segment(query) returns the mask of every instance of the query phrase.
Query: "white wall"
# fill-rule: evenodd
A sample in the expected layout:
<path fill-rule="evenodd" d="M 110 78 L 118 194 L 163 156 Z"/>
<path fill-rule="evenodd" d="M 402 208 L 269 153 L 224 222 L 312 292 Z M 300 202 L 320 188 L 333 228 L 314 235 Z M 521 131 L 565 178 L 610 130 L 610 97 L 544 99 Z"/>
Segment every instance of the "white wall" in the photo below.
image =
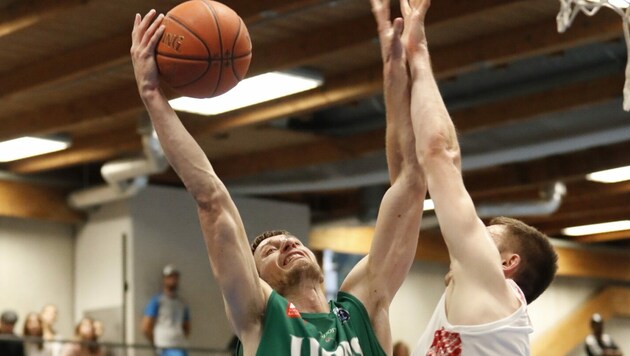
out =
<path fill-rule="evenodd" d="M 21 334 L 24 317 L 29 312 L 39 312 L 44 305 L 50 303 L 55 304 L 59 310 L 58 321 L 56 327 L 59 333 L 64 336 L 71 335 L 73 327 L 73 273 L 74 267 L 73 256 L 73 229 L 67 225 L 30 220 L 0 217 L 0 309 L 13 309 L 17 311 L 20 317 L 16 330 Z"/>
<path fill-rule="evenodd" d="M 91 211 L 87 222 L 78 229 L 76 241 L 76 251 L 75 255 L 76 267 L 74 273 L 76 286 L 75 291 L 75 321 L 86 315 L 104 319 L 106 341 L 122 342 L 123 270 L 123 235 L 129 235 L 131 230 L 131 220 L 127 203 L 123 201 L 108 204 Z M 103 310 L 110 310 L 108 314 L 103 316 Z"/>
<path fill-rule="evenodd" d="M 235 196 L 233 198 L 238 208 L 250 241 L 262 232 L 269 230 L 287 230 L 300 239 L 304 244 L 308 246 L 308 238 L 310 230 L 310 212 L 308 206 L 289 203 L 277 202 L 271 202 L 267 200 Z"/>
<path fill-rule="evenodd" d="M 402 340 L 413 348 L 429 320 L 435 306 L 444 290 L 444 277 L 448 267 L 444 264 L 425 262 L 415 262 L 406 280 L 393 301 L 390 311 L 393 341 Z M 532 335 L 532 342 L 564 317 L 568 315 L 585 301 L 602 286 L 604 282 L 580 278 L 557 277 L 547 291 L 529 306 L 529 312 L 535 331 Z M 630 352 L 630 319 L 617 318 L 606 323 L 606 329 L 626 352 Z M 571 356 L 581 355 L 577 353 Z"/>
<path fill-rule="evenodd" d="M 420 337 L 422 331 L 432 315 L 434 309 L 444 290 L 444 277 L 448 270 L 448 266 L 444 264 L 417 261 L 413 265 L 411 270 L 401 288 L 396 295 L 390 308 L 390 317 L 393 342 L 401 340 L 407 343 L 411 349 Z"/>

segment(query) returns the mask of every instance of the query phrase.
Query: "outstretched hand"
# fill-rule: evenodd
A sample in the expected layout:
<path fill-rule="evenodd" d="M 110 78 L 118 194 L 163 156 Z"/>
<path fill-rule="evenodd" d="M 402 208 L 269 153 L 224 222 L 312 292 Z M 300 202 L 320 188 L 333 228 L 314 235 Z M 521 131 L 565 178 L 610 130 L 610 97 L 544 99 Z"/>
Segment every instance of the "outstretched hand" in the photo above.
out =
<path fill-rule="evenodd" d="M 401 10 L 404 20 L 405 32 L 403 35 L 403 40 L 408 51 L 414 52 L 420 50 L 427 50 L 428 48 L 425 29 L 425 20 L 426 14 L 431 4 L 431 0 L 401 0 Z"/>
<path fill-rule="evenodd" d="M 164 31 L 164 27 L 162 23 L 164 15 L 160 13 L 156 18 L 156 10 L 151 10 L 142 18 L 140 14 L 136 14 L 132 34 L 132 45 L 130 51 L 136 80 L 140 91 L 147 90 L 151 90 L 159 88 L 159 81 L 157 65 L 155 59 L 155 51 L 158 43 Z"/>
<path fill-rule="evenodd" d="M 395 61 L 404 59 L 404 52 L 401 41 L 401 35 L 403 31 L 403 22 L 401 18 L 397 18 L 392 21 L 390 19 L 390 7 L 389 0 L 371 0 L 372 11 L 376 20 L 378 28 L 378 33 L 381 46 L 381 51 L 383 62 L 388 63 L 393 60 Z"/>

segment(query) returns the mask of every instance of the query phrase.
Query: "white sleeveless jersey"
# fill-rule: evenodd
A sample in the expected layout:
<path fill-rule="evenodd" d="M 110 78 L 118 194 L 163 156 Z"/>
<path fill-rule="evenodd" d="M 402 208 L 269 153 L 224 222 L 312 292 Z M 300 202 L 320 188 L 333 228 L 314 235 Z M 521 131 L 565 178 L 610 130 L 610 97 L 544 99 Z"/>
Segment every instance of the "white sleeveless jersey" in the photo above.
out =
<path fill-rule="evenodd" d="M 505 318 L 489 323 L 477 325 L 451 325 L 448 321 L 446 316 L 445 293 L 441 298 L 427 327 L 415 347 L 412 356 L 485 356 L 530 355 L 529 335 L 533 330 L 527 311 L 527 304 L 521 291 L 514 281 L 507 279 L 521 302 L 519 309 L 509 316 Z"/>

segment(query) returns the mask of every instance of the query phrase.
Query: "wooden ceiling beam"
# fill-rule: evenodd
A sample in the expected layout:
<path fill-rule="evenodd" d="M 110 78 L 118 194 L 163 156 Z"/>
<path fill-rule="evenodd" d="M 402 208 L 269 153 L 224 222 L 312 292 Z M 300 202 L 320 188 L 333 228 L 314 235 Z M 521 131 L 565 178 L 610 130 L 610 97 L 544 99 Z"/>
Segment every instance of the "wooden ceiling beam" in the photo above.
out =
<path fill-rule="evenodd" d="M 7 72 L 1 76 L 0 80 L 3 84 L 0 88 L 0 98 L 5 97 L 39 87 L 54 85 L 63 81 L 68 81 L 88 75 L 93 72 L 120 65 L 130 61 L 130 56 L 120 56 L 121 49 L 125 48 L 128 54 L 131 43 L 130 34 L 123 36 L 115 36 L 104 41 L 74 50 L 34 63 L 30 63 L 23 67 Z"/>
<path fill-rule="evenodd" d="M 71 80 L 83 76 L 89 75 L 89 73 L 126 63 L 130 63 L 129 50 L 131 43 L 130 33 L 132 22 L 130 21 L 128 30 L 98 43 L 76 49 L 36 63 L 30 63 L 24 67 L 13 70 L 0 77 L 0 82 L 6 83 L 0 87 L 0 98 L 33 88 Z M 2 24 L 0 23 L 0 36 L 4 26 L 14 28 L 13 22 L 33 24 L 40 20 L 44 15 L 48 17 L 74 6 L 85 5 L 88 0 L 68 0 L 60 1 L 47 0 L 39 2 L 21 1 L 15 3 L 20 4 L 15 11 L 11 11 L 12 15 L 5 12 L 0 12 L 0 22 L 3 16 L 15 19 Z M 247 1 L 233 1 L 230 5 L 248 22 L 260 15 L 261 10 L 259 1 L 254 3 Z M 291 2 L 284 0 L 264 1 L 267 6 L 266 10 L 280 14 L 297 7 L 306 6 L 315 1 L 309 0 Z M 165 6 L 166 4 L 156 4 L 156 11 L 166 12 L 170 9 Z"/>
<path fill-rule="evenodd" d="M 566 49 L 600 41 L 610 40 L 623 37 L 622 22 L 614 12 L 600 12 L 596 17 L 578 16 L 574 21 L 570 30 L 563 34 L 558 34 L 555 18 L 477 39 L 471 39 L 443 48 L 431 48 L 431 54 L 434 71 L 440 74 L 437 78 L 452 76 L 469 71 L 480 65 L 484 67 L 495 65 L 501 65 L 527 57 L 555 53 Z"/>
<path fill-rule="evenodd" d="M 376 130 L 354 136 L 353 140 L 345 140 L 338 138 L 327 138 L 311 143 L 304 144 L 291 148 L 298 151 L 288 150 L 284 147 L 265 151 L 264 154 L 258 153 L 246 154 L 215 160 L 213 165 L 218 174 L 224 179 L 234 178 L 243 175 L 238 170 L 245 170 L 250 173 L 252 172 L 259 173 L 266 171 L 287 169 L 303 165 L 306 161 L 310 165 L 322 164 L 328 162 L 354 158 L 362 155 L 378 147 L 383 148 L 385 143 L 383 132 L 380 130 Z M 287 151 L 292 152 L 286 156 Z"/>
<path fill-rule="evenodd" d="M 115 115 L 137 112 L 139 116 L 143 107 L 135 85 L 127 85 L 108 92 L 95 94 L 75 100 L 70 104 L 56 104 L 40 109 L 0 119 L 2 126 L 0 130 L 0 141 L 21 136 L 26 134 L 35 135 L 69 132 L 73 127 L 89 125 L 98 125 L 100 121 Z M 101 144 L 98 140 L 92 144 Z"/>
<path fill-rule="evenodd" d="M 209 126 L 204 128 L 202 123 L 191 126 L 191 131 L 197 135 L 203 135 L 239 126 L 267 121 L 296 112 L 306 112 L 379 93 L 382 88 L 381 65 L 332 80 L 324 87 L 305 94 L 253 107 L 225 115 L 225 119 L 203 120 Z M 9 125 L 3 125 L 3 129 L 0 133 L 1 138 L 15 137 L 31 131 L 33 127 L 41 128 L 41 133 L 66 130 L 78 123 L 86 124 L 93 120 L 97 120 L 104 115 L 115 115 L 117 111 L 134 110 L 134 103 L 139 106 L 135 110 L 141 110 L 141 105 L 136 92 L 135 85 L 130 83 L 130 87 L 103 94 L 93 99 L 107 102 L 107 107 L 100 105 L 91 108 L 86 103 L 93 101 L 82 98 L 66 109 L 61 106 L 55 106 L 27 114 L 27 120 L 20 116 L 20 120 L 3 118 L 3 120 L 15 120 Z M 492 122 L 498 123 L 510 116 L 504 109 L 510 105 L 500 103 L 489 107 L 490 111 L 496 113 Z M 560 93 L 556 93 L 553 97 L 559 100 L 544 100 L 554 108 L 541 106 L 540 115 L 546 110 L 561 110 L 557 103 L 572 97 L 564 91 L 564 99 L 560 100 Z M 461 45 L 454 45 L 447 48 L 436 48 L 434 55 L 445 57 Z M 560 46 L 567 37 L 559 37 L 554 45 L 544 42 L 552 48 Z M 524 52 L 519 55 L 540 51 L 540 49 L 518 47 Z M 605 91 L 598 90 L 592 93 L 600 100 L 605 100 L 600 93 Z M 477 56 L 470 56 L 469 61 L 488 60 Z M 584 37 L 594 37 L 597 35 L 585 31 Z M 71 149 L 59 155 L 73 153 Z M 603 31 L 590 30 L 599 34 Z M 577 40 L 572 36 L 570 43 Z M 616 79 L 608 79 L 610 84 Z M 100 109 L 101 114 L 93 112 Z M 580 84 L 576 84 L 575 88 L 580 88 Z M 571 101 L 567 106 L 575 105 Z M 460 61 L 459 65 L 467 66 Z M 592 86 L 586 89 L 595 90 Z M 114 101 L 110 98 L 121 98 Z M 13 130 L 8 127 L 18 127 Z M 520 104 L 512 107 L 519 108 Z M 520 29 L 521 33 L 527 29 Z M 532 41 L 538 43 L 543 40 Z M 527 97 L 520 99 L 527 101 Z M 475 127 L 466 127 L 471 130 Z M 487 126 L 489 121 L 484 121 Z M 495 53 L 491 57 L 499 55 Z M 573 89 L 577 92 L 581 89 Z M 457 117 L 457 111 L 453 115 Z M 193 115 L 181 115 L 187 117 Z M 527 31 L 532 29 L 528 26 Z"/>
<path fill-rule="evenodd" d="M 517 96 L 479 106 L 472 107 L 452 112 L 452 119 L 459 132 L 468 132 L 520 122 L 544 114 L 551 114 L 566 111 L 610 101 L 621 97 L 625 79 L 622 72 L 614 75 L 571 83 L 535 93 Z M 535 105 L 527 105 L 523 103 L 535 103 Z"/>
<path fill-rule="evenodd" d="M 57 188 L 44 186 L 39 184 L 28 183 L 15 181 L 0 181 L 0 211 L 0 216 L 21 218 L 73 224 L 84 221 L 85 217 L 83 214 L 70 208 L 66 202 L 66 197 L 67 191 Z"/>
<path fill-rule="evenodd" d="M 565 154 L 554 155 L 524 162 L 508 164 L 480 170 L 466 172 L 464 177 L 468 191 L 482 191 L 489 185 L 496 189 L 511 187 L 526 184 L 532 184 L 551 183 L 557 181 L 568 181 L 574 179 L 583 179 L 587 173 L 612 167 L 630 165 L 630 155 L 625 154 L 630 148 L 630 141 L 576 151 Z"/>
<path fill-rule="evenodd" d="M 239 127 L 267 122 L 278 118 L 290 116 L 297 116 L 335 105 L 339 105 L 379 93 L 382 89 L 382 72 L 373 68 L 359 70 L 330 80 L 322 87 L 298 94 L 219 115 L 210 119 L 206 116 L 183 113 L 178 113 L 192 134 L 196 136 L 201 136 L 223 132 Z"/>
<path fill-rule="evenodd" d="M 0 37 L 5 36 L 34 25 L 47 18 L 52 17 L 62 12 L 75 7 L 86 5 L 90 0 L 21 0 L 12 2 L 0 11 Z"/>

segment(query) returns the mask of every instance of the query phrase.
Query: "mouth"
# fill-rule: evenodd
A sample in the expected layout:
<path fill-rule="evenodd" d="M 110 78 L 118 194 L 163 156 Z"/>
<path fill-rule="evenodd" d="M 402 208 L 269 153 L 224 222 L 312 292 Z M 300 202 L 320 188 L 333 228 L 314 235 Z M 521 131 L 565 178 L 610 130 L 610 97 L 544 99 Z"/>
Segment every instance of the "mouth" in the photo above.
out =
<path fill-rule="evenodd" d="M 289 264 L 291 262 L 297 259 L 301 258 L 305 258 L 305 257 L 302 253 L 298 251 L 294 251 L 294 252 L 289 253 L 285 258 L 283 262 L 283 266 L 285 266 Z"/>

